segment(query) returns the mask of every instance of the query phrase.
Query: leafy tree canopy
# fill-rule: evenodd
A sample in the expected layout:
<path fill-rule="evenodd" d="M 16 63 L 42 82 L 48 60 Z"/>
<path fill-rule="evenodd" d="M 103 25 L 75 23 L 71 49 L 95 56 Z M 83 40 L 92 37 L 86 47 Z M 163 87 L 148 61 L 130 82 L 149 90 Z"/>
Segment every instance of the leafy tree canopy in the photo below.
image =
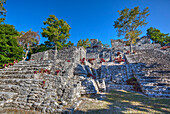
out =
<path fill-rule="evenodd" d="M 81 39 L 78 41 L 77 46 L 78 47 L 83 46 L 85 48 L 90 47 L 90 42 L 88 38 L 84 40 L 83 38 L 83 40 Z"/>
<path fill-rule="evenodd" d="M 31 48 L 32 48 L 39 44 L 40 38 L 39 34 L 37 33 L 39 32 L 35 32 L 30 30 L 31 31 L 29 31 L 25 33 L 21 33 L 23 34 L 18 37 L 17 38 L 18 41 L 21 46 L 22 46 L 26 53 L 24 59 L 24 61 L 27 57 L 27 55 Z"/>
<path fill-rule="evenodd" d="M 14 37 L 17 37 L 19 34 L 19 32 L 15 29 L 13 25 L 5 24 L 0 24 L 0 66 L 2 66 L 2 64 L 6 64 L 10 62 L 13 62 L 15 60 L 21 60 L 22 58 L 23 50 L 21 46 L 20 48 L 17 42 L 17 39 Z"/>
<path fill-rule="evenodd" d="M 32 54 L 40 52 L 46 51 L 50 49 L 54 49 L 54 47 L 55 49 L 54 44 L 47 40 L 47 41 L 44 42 L 44 44 L 41 44 L 36 46 L 30 50 L 28 54 L 28 58 L 26 59 L 30 59 L 31 55 Z"/>
<path fill-rule="evenodd" d="M 123 35 L 128 41 L 129 39 L 130 44 L 134 43 L 137 41 L 135 40 L 139 38 L 138 36 L 143 32 L 137 28 L 144 26 L 144 25 L 148 24 L 144 21 L 146 21 L 146 17 L 150 14 L 148 13 L 149 11 L 147 6 L 143 11 L 140 11 L 139 7 L 135 7 L 134 9 L 129 9 L 127 8 L 123 10 L 119 11 L 118 10 L 120 17 L 115 21 L 113 26 L 117 29 L 118 35 L 119 37 Z"/>
<path fill-rule="evenodd" d="M 147 36 L 149 36 L 149 37 L 154 43 L 158 43 L 162 46 L 164 46 L 164 45 L 169 43 L 170 42 L 170 38 L 169 33 L 167 34 L 161 33 L 160 30 L 152 27 L 151 26 L 148 30 L 147 28 Z"/>
<path fill-rule="evenodd" d="M 64 46 L 68 46 L 73 45 L 70 41 L 67 45 L 66 42 L 67 44 L 67 39 L 68 39 L 70 35 L 69 32 L 71 28 L 67 23 L 67 22 L 62 19 L 59 20 L 55 15 L 50 15 L 44 23 L 44 25 L 48 25 L 47 26 L 46 28 L 42 28 L 43 32 L 41 33 L 43 37 L 48 38 L 49 41 L 54 43 L 55 45 L 56 47 L 57 45 L 57 49 L 60 49 L 64 47 Z"/>
<path fill-rule="evenodd" d="M 110 45 L 106 43 L 107 44 L 102 44 L 104 48 L 109 48 L 110 46 Z"/>
<path fill-rule="evenodd" d="M 7 12 L 3 5 L 6 3 L 6 0 L 1 0 L 0 3 L 0 18 L 1 16 L 0 20 L 0 24 L 5 21 L 6 12 Z"/>

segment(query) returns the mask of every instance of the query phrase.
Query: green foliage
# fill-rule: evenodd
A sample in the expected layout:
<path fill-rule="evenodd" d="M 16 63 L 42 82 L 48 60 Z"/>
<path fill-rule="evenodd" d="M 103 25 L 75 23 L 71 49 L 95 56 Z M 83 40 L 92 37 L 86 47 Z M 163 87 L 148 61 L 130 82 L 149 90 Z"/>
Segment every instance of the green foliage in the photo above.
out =
<path fill-rule="evenodd" d="M 48 25 L 47 26 L 46 28 L 42 28 L 43 32 L 41 33 L 43 37 L 48 38 L 49 41 L 55 43 L 53 44 L 57 45 L 57 49 L 60 49 L 64 47 L 64 46 L 68 46 L 73 45 L 70 41 L 68 44 L 66 44 L 67 40 L 68 39 L 70 35 L 69 32 L 71 28 L 67 23 L 67 22 L 62 19 L 60 20 L 54 15 L 50 15 L 44 23 L 44 25 Z"/>
<path fill-rule="evenodd" d="M 83 46 L 85 48 L 90 47 L 90 42 L 88 38 L 86 40 L 82 39 L 84 40 L 80 39 L 79 42 L 78 40 L 77 47 Z"/>
<path fill-rule="evenodd" d="M 0 16 L 1 16 L 0 20 L 0 24 L 5 21 L 6 12 L 7 12 L 5 8 L 3 6 L 6 2 L 6 0 L 1 0 L 0 3 Z"/>
<path fill-rule="evenodd" d="M 40 52 L 46 51 L 50 49 L 54 49 L 55 47 L 54 48 L 54 43 L 53 43 L 48 40 L 49 41 L 45 41 L 44 44 L 42 44 L 38 45 L 33 48 L 32 47 L 32 51 L 31 49 L 30 52 L 28 54 L 28 58 L 26 59 L 30 59 L 31 55 L 32 54 Z"/>
<path fill-rule="evenodd" d="M 170 42 L 170 38 L 169 33 L 167 34 L 161 33 L 160 30 L 152 27 L 151 26 L 148 30 L 147 28 L 147 36 L 149 36 L 150 40 L 151 38 L 154 43 L 158 43 L 162 46 L 164 46 L 164 45 L 169 43 Z"/>
<path fill-rule="evenodd" d="M 150 14 L 148 14 L 149 11 L 147 6 L 143 11 L 140 11 L 139 7 L 135 7 L 134 9 L 129 9 L 127 8 L 121 11 L 118 11 L 120 16 L 116 21 L 115 21 L 113 26 L 117 29 L 118 35 L 119 37 L 123 35 L 124 35 L 127 40 L 129 40 L 130 44 L 135 43 L 137 38 L 138 38 L 138 36 L 143 32 L 139 30 L 138 27 L 141 27 L 147 24 L 145 21 L 146 21 L 146 17 Z"/>
<path fill-rule="evenodd" d="M 110 46 L 110 45 L 106 43 L 107 44 L 102 44 L 104 48 L 109 48 Z"/>
<path fill-rule="evenodd" d="M 30 48 L 32 48 L 39 44 L 40 38 L 39 34 L 37 33 L 39 32 L 35 32 L 30 30 L 29 31 L 25 33 L 21 33 L 23 34 L 18 37 L 17 38 L 17 39 L 19 43 L 23 48 L 26 53 L 25 54 L 24 61 L 27 57 L 28 52 L 32 49 Z"/>
<path fill-rule="evenodd" d="M 6 63 L 13 62 L 15 60 L 20 60 L 22 59 L 23 49 L 20 47 L 19 46 L 15 37 L 17 37 L 19 34 L 20 33 L 16 30 L 15 29 L 13 25 L 5 24 L 0 24 L 0 66 L 4 65 L 2 64 L 8 64 Z"/>

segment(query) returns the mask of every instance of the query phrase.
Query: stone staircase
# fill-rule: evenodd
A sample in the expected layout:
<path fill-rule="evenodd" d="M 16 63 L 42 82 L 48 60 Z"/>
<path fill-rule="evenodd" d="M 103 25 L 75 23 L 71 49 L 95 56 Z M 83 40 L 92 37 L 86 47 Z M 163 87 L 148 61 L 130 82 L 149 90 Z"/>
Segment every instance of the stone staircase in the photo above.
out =
<path fill-rule="evenodd" d="M 127 61 L 129 62 L 129 65 L 133 71 L 134 76 L 136 77 L 139 83 L 144 94 L 151 96 L 160 97 L 170 97 L 170 70 L 169 72 L 170 66 L 170 61 L 169 56 L 162 53 L 156 50 L 144 50 L 142 51 L 137 51 L 137 54 L 128 56 L 126 56 Z"/>
<path fill-rule="evenodd" d="M 98 82 L 97 84 L 98 80 L 99 77 L 97 72 L 96 69 L 92 68 L 88 65 L 76 64 L 75 71 L 74 69 L 74 74 L 79 76 L 82 83 L 81 84 L 82 88 L 81 86 L 82 90 L 81 88 L 81 94 L 95 94 L 99 92 L 99 84 Z M 91 77 L 86 76 L 89 74 L 91 74 L 97 78 L 95 79 L 94 79 Z"/>
<path fill-rule="evenodd" d="M 148 95 L 150 96 L 161 97 L 170 97 L 170 76 L 146 76 L 145 74 L 141 73 L 136 73 L 135 76 L 136 74 L 135 78 L 136 77 L 141 87 L 143 92 Z"/>
<path fill-rule="evenodd" d="M 37 93 L 41 93 L 42 92 L 41 88 L 39 84 L 42 83 L 43 80 L 34 79 L 34 71 L 37 70 L 45 69 L 49 66 L 47 61 L 44 61 L 44 63 L 32 62 L 34 61 L 28 62 L 24 61 L 20 61 L 19 63 L 4 69 L 0 69 L 0 86 L 1 106 L 4 107 L 13 107 L 17 108 L 17 107 L 25 109 L 29 109 L 30 102 L 31 100 L 29 96 L 30 96 L 30 93 L 33 93 L 35 89 L 38 89 Z M 31 96 L 33 97 L 32 98 L 36 96 L 36 94 L 35 94 Z M 33 105 L 32 103 L 31 105 Z"/>
<path fill-rule="evenodd" d="M 57 75 L 53 73 L 49 74 L 45 73 L 44 74 L 38 73 L 40 74 L 34 74 L 34 71 L 45 69 L 51 70 L 53 61 L 45 60 L 41 61 L 21 61 L 13 66 L 7 67 L 9 68 L 0 69 L 0 105 L 1 107 L 10 108 L 19 108 L 27 110 L 35 110 L 40 112 L 49 113 L 61 113 L 65 109 L 61 108 L 68 103 L 71 103 L 77 99 L 80 95 L 79 88 L 80 90 L 81 83 L 79 83 L 79 78 L 78 80 L 75 76 L 74 79 L 69 76 L 65 76 L 70 73 L 71 76 L 71 74 L 70 70 L 66 72 L 64 68 L 58 77 Z M 58 65 L 61 63 L 59 62 L 56 64 Z M 39 77 L 41 78 L 37 78 L 37 76 Z"/>

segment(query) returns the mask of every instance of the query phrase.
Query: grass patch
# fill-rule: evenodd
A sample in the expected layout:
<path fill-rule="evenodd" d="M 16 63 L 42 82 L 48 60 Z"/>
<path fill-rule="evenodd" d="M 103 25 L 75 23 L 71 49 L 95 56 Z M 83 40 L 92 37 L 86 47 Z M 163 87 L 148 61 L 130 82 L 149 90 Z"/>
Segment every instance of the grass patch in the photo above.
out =
<path fill-rule="evenodd" d="M 98 102 L 85 101 L 85 103 L 81 105 L 77 112 L 75 113 L 88 113 L 92 114 L 113 113 L 142 113 L 146 114 L 151 113 L 163 113 L 167 114 L 170 113 L 170 99 L 156 98 L 147 97 L 142 95 L 138 93 L 129 92 L 122 90 L 112 90 L 110 93 L 106 94 L 107 98 L 105 100 Z"/>
<path fill-rule="evenodd" d="M 0 114 L 44 114 L 36 111 L 34 111 L 28 110 L 30 111 L 21 109 L 7 108 L 0 108 Z"/>

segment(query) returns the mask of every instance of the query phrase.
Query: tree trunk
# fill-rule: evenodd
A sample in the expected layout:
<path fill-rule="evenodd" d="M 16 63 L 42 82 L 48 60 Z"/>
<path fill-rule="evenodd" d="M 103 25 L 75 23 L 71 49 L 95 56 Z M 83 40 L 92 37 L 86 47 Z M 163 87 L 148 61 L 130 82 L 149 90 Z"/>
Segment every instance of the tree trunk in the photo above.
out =
<path fill-rule="evenodd" d="M 57 56 L 56 58 L 57 54 L 57 45 L 55 45 L 55 49 L 54 56 L 54 63 L 53 72 L 55 72 L 56 68 L 56 62 Z"/>
<path fill-rule="evenodd" d="M 26 53 L 24 58 L 22 59 L 25 61 L 27 57 L 28 51 L 30 50 L 26 50 Z"/>
<path fill-rule="evenodd" d="M 132 40 L 130 43 L 130 53 L 134 52 L 133 51 L 132 46 Z"/>
<path fill-rule="evenodd" d="M 55 50 L 54 55 L 54 59 L 56 62 L 57 50 L 57 45 L 55 45 Z"/>

